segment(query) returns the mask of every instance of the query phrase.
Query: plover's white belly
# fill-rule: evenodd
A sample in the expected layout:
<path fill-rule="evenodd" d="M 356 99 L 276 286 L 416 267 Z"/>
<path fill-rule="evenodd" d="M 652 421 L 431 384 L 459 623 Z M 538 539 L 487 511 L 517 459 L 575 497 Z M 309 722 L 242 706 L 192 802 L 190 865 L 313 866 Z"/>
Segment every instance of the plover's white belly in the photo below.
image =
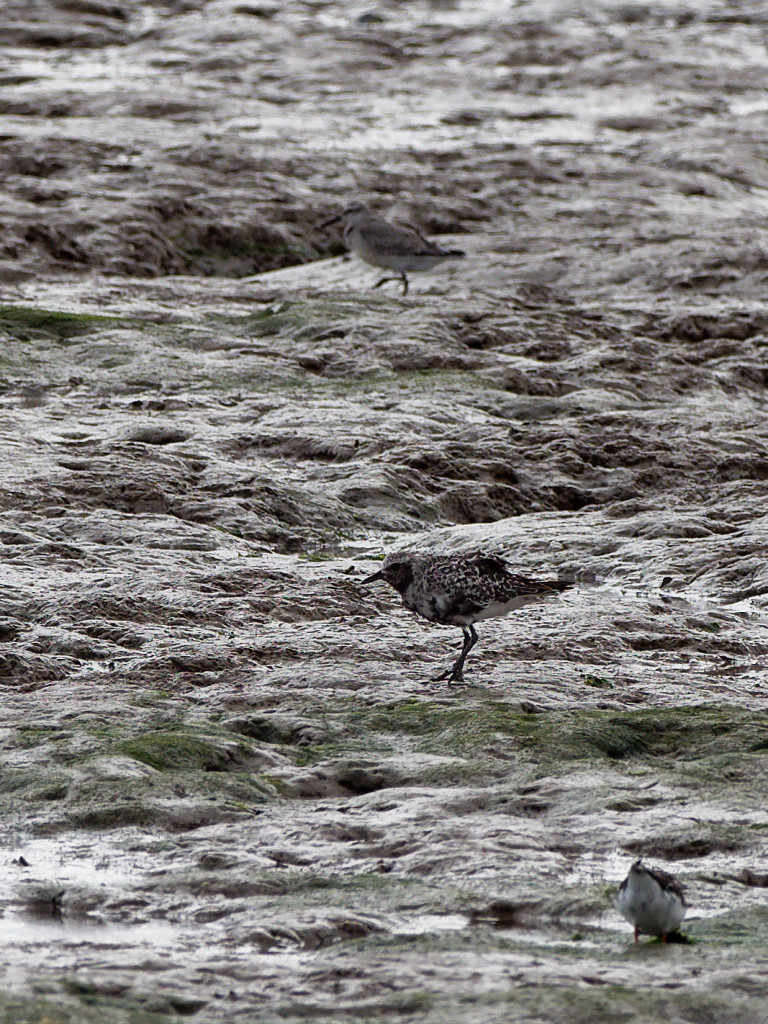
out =
<path fill-rule="evenodd" d="M 409 588 L 403 596 L 403 603 L 410 609 L 428 620 L 461 626 L 466 626 L 484 619 L 503 616 L 512 611 L 536 600 L 536 595 L 522 595 L 507 602 L 492 602 L 481 609 L 464 612 L 456 609 L 462 605 L 452 593 L 439 592 L 425 593 Z M 471 600 L 469 596 L 466 603 L 472 608 Z"/>
<path fill-rule="evenodd" d="M 494 617 L 499 617 L 504 616 L 513 611 L 535 601 L 541 595 L 522 595 L 506 602 L 492 602 L 480 611 L 467 618 L 467 622 L 475 622 Z"/>
<path fill-rule="evenodd" d="M 655 886 L 632 887 L 628 886 L 620 892 L 617 899 L 617 907 L 624 918 L 634 925 L 642 933 L 656 936 L 675 931 L 684 919 L 686 909 L 681 900 L 672 893 Z"/>

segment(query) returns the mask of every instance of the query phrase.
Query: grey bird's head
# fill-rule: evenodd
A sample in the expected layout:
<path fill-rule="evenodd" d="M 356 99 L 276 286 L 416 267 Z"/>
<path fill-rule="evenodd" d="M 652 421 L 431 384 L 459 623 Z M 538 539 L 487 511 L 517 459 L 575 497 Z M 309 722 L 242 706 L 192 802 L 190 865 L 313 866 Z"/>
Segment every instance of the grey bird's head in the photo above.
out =
<path fill-rule="evenodd" d="M 366 205 L 359 201 L 355 201 L 345 208 L 342 213 L 323 222 L 320 226 L 321 229 L 331 225 L 340 221 L 344 221 L 345 228 L 351 224 L 354 224 L 358 219 L 368 216 L 370 211 Z"/>
<path fill-rule="evenodd" d="M 387 581 L 395 590 L 402 594 L 414 580 L 414 572 L 413 557 L 403 553 L 393 553 L 386 558 L 381 569 L 376 573 L 362 580 L 362 585 L 381 580 Z"/>

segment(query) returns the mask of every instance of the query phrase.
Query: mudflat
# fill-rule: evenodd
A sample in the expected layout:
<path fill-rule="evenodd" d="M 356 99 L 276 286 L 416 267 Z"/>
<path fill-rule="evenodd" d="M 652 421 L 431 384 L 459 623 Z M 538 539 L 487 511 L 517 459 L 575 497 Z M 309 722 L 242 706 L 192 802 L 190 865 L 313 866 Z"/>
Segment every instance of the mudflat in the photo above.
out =
<path fill-rule="evenodd" d="M 768 314 L 767 16 L 762 3 L 378 2 L 368 7 L 347 1 L 146 3 L 7 0 L 0 29 L 3 194 L 0 248 L 0 650 L 2 1018 L 21 1024 L 167 1024 L 178 1021 L 417 1021 L 429 1024 L 764 1023 L 768 986 L 768 673 Z M 461 687 L 430 681 L 460 649 L 461 631 L 416 620 L 389 589 L 359 586 L 385 552 L 401 548 L 502 554 L 520 573 L 579 580 L 561 599 L 483 623 Z M 468 256 L 413 279 L 404 299 L 319 225 L 358 198 Z M 618 883 L 639 855 L 688 885 L 687 944 L 639 943 L 612 905 Z"/>

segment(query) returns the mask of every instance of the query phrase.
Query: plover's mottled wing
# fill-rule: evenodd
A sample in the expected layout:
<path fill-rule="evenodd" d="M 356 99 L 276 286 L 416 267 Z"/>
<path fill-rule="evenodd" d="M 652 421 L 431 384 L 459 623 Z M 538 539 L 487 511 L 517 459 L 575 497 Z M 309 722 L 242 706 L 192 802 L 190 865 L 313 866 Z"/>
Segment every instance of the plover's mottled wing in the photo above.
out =
<path fill-rule="evenodd" d="M 685 906 L 685 898 L 684 894 L 687 887 L 680 882 L 672 875 L 660 869 L 644 867 L 644 870 L 658 883 L 663 890 L 671 892 L 678 896 Z"/>
<path fill-rule="evenodd" d="M 519 595 L 544 595 L 552 593 L 558 593 L 571 588 L 574 583 L 563 580 L 540 580 L 527 577 L 512 572 L 508 563 L 502 558 L 498 556 L 480 554 L 469 558 L 480 576 L 502 586 L 509 591 L 515 590 Z"/>
<path fill-rule="evenodd" d="M 508 563 L 502 557 L 491 555 L 479 554 L 471 557 L 471 561 L 476 565 L 479 572 L 490 577 L 505 577 L 511 575 Z"/>
<path fill-rule="evenodd" d="M 553 579 L 547 580 L 539 580 L 521 576 L 510 573 L 506 577 L 510 584 L 516 588 L 520 594 L 543 595 L 558 593 L 562 592 L 573 587 L 574 584 L 570 581 Z"/>

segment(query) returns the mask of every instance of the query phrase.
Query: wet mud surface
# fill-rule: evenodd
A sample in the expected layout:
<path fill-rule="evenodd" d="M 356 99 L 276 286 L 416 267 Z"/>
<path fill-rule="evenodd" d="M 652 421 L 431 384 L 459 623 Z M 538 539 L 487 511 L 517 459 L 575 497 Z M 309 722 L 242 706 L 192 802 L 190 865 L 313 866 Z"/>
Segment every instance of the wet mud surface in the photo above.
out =
<path fill-rule="evenodd" d="M 766 229 L 768 19 L 761 3 L 397 3 L 118 3 L 8 3 L 0 75 L 4 227 L 0 250 L 0 537 L 3 583 L 0 609 L 2 1018 L 19 1022 L 323 1021 L 763 1023 L 768 992 L 768 808 L 768 562 L 768 331 Z M 482 624 L 463 687 L 430 682 L 459 650 L 460 631 L 415 620 L 386 588 L 359 585 L 386 550 L 499 552 L 524 572 L 579 579 L 563 599 Z M 317 227 L 354 195 L 466 250 L 468 258 L 413 279 L 410 294 L 371 289 L 376 271 L 344 256 L 339 237 Z M 637 856 L 673 872 L 689 887 L 688 944 L 639 943 L 612 907 L 617 884 Z"/>

